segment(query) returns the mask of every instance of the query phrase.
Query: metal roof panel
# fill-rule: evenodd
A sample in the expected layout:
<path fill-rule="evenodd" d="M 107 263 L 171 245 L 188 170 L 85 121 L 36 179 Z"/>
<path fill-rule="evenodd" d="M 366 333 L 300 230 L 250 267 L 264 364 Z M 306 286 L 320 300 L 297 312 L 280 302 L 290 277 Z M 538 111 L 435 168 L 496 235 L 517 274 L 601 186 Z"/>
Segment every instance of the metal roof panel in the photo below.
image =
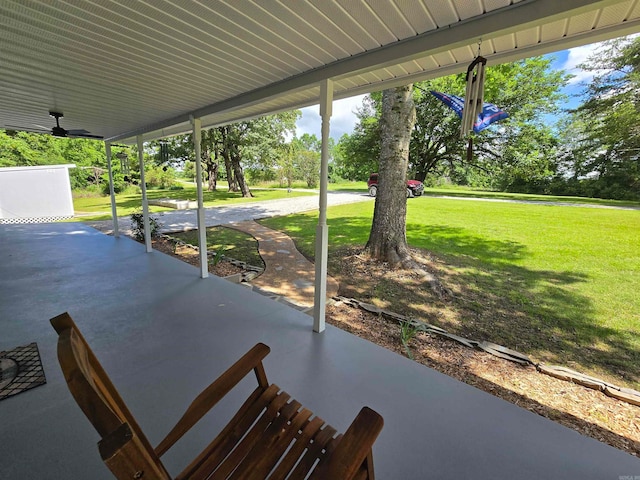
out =
<path fill-rule="evenodd" d="M 202 116 L 204 126 L 316 103 L 319 81 L 333 77 L 336 99 L 463 70 L 477 52 L 478 42 L 482 38 L 481 52 L 492 63 L 510 60 L 640 31 L 640 1 L 632 0 L 374 0 L 358 2 L 351 0 L 265 0 L 225 1 L 142 0 L 135 2 L 113 2 L 109 0 L 0 0 L 0 125 L 50 125 L 49 109 L 62 110 L 65 129 L 84 128 L 98 135 L 121 140 L 141 132 L 148 138 L 184 129 L 190 114 Z"/>

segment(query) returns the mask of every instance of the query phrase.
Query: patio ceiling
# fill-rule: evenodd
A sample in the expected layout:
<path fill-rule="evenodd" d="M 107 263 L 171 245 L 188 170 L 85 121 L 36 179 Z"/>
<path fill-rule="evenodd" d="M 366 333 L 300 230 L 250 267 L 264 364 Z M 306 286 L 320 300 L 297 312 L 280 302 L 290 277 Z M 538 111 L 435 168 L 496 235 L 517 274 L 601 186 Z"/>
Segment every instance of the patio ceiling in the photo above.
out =
<path fill-rule="evenodd" d="M 366 2 L 342 0 L 265 0 L 216 2 L 175 0 L 126 2 L 68 0 L 64 1 L 4 0 L 0 1 L 0 128 L 54 126 L 49 110 L 63 111 L 62 126 L 67 129 L 82 129 L 114 141 L 126 142 L 141 134 L 145 140 L 190 131 L 189 114 L 202 118 L 203 128 L 318 103 L 320 80 L 334 79 L 334 99 L 463 71 L 477 53 L 480 38 L 482 55 L 494 64 L 546 53 L 640 31 L 640 0 L 370 0 Z"/>

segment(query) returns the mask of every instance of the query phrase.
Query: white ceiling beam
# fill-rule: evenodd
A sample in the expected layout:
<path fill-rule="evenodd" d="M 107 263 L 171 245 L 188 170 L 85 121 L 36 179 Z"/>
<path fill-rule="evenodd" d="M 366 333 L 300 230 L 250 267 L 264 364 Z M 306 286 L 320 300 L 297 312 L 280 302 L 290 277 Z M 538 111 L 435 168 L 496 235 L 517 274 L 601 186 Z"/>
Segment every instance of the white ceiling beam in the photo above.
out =
<path fill-rule="evenodd" d="M 624 24 L 622 29 L 617 25 L 602 29 L 587 32 L 564 39 L 520 48 L 511 51 L 490 55 L 484 55 L 488 61 L 488 65 L 497 65 L 517 61 L 523 59 L 555 52 L 589 44 L 603 41 L 640 32 L 640 20 L 635 20 Z M 369 84 L 342 90 L 334 96 L 336 100 L 413 83 L 442 77 L 466 71 L 467 63 L 448 65 L 428 71 L 424 71 L 374 84 Z"/>

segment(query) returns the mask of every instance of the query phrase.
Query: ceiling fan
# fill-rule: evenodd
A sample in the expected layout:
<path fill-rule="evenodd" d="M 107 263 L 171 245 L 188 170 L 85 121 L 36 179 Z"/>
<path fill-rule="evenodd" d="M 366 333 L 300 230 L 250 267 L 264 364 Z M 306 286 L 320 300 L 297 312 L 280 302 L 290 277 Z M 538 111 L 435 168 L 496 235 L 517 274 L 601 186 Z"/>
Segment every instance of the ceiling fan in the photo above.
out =
<path fill-rule="evenodd" d="M 50 131 L 48 127 L 34 124 L 35 128 L 6 125 L 6 129 L 13 129 L 38 133 L 49 133 L 54 136 L 58 137 L 79 138 L 104 139 L 103 137 L 89 134 L 91 133 L 85 129 L 67 130 L 60 126 L 59 120 L 65 116 L 60 112 L 50 111 L 48 114 L 56 119 L 56 125 Z"/>

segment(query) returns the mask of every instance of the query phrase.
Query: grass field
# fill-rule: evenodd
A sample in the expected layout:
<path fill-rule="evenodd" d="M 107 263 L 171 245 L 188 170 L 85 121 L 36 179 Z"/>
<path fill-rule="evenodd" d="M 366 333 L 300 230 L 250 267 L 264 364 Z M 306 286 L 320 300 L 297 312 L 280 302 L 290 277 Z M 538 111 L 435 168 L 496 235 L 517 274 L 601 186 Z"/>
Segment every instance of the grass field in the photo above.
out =
<path fill-rule="evenodd" d="M 414 288 L 399 294 L 383 279 L 369 279 L 370 287 L 361 289 L 364 296 L 387 307 L 443 326 L 455 332 L 509 346 L 549 363 L 557 363 L 588 372 L 637 388 L 640 383 L 640 211 L 489 202 L 422 197 L 408 201 L 407 234 L 409 244 L 432 252 L 435 268 L 443 283 L 456 293 L 452 301 L 438 302 L 426 291 Z M 329 208 L 330 259 L 341 255 L 345 246 L 364 245 L 368 237 L 374 203 L 365 203 Z M 314 214 L 302 214 L 260 221 L 269 227 L 284 231 L 291 235 L 306 256 L 313 257 L 313 242 L 317 220 Z M 344 262 L 332 261 L 334 270 Z"/>
<path fill-rule="evenodd" d="M 207 250 L 217 252 L 222 251 L 225 255 L 236 260 L 244 261 L 250 265 L 260 267 L 264 265 L 263 261 L 258 252 L 256 240 L 250 235 L 231 228 L 219 227 L 211 227 L 207 229 Z M 186 232 L 172 233 L 171 236 L 182 240 L 193 245 L 198 245 L 198 230 L 192 230 Z"/>
<path fill-rule="evenodd" d="M 289 193 L 285 190 L 264 190 L 260 189 L 252 190 L 254 197 L 250 198 L 243 198 L 240 193 L 227 191 L 226 185 L 220 185 L 218 191 L 214 192 L 205 191 L 203 194 L 205 207 L 222 206 L 236 203 L 257 202 L 282 198 L 311 195 L 312 193 L 294 191 Z M 80 220 L 86 221 L 93 220 L 106 220 L 111 218 L 110 198 L 108 195 L 92 194 L 86 195 L 74 193 L 74 208 L 76 215 L 81 214 Z M 155 189 L 148 189 L 147 194 L 149 199 L 166 198 L 188 200 L 196 200 L 197 195 L 195 186 L 182 182 L 183 190 Z M 116 195 L 116 199 L 118 216 L 126 216 L 141 208 L 141 193 L 125 193 Z M 154 206 L 150 206 L 150 212 L 159 212 L 169 210 L 169 208 Z M 72 220 L 77 221 L 78 217 Z"/>
<path fill-rule="evenodd" d="M 619 206 L 623 207 L 627 206 L 640 207 L 640 202 L 612 200 L 594 198 L 563 196 L 541 195 L 492 191 L 488 190 L 478 190 L 463 186 L 452 186 L 446 187 L 426 187 L 424 191 L 424 196 L 439 196 L 473 198 L 487 198 L 507 200 L 521 200 L 541 202 L 559 202 L 577 204 L 590 204 L 612 206 Z M 367 192 L 368 189 L 365 181 L 355 182 L 345 180 L 340 182 L 329 184 L 329 190 L 334 191 L 348 191 Z"/>

